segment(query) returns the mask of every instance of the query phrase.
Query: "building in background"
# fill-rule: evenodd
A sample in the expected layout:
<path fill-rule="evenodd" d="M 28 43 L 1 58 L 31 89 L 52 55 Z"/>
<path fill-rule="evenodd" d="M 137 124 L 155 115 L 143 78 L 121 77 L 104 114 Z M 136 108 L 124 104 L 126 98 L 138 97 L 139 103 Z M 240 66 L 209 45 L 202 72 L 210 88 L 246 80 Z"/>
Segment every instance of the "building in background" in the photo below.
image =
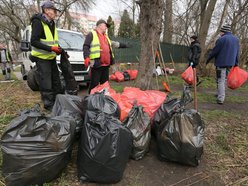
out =
<path fill-rule="evenodd" d="M 83 13 L 77 12 L 70 12 L 71 17 L 72 19 L 71 30 L 81 32 L 85 35 L 93 29 L 94 29 L 98 20 L 97 16 L 95 16 Z M 58 28 L 68 29 L 68 23 L 64 24 L 64 19 L 65 19 L 64 15 L 62 16 L 61 16 L 58 22 Z M 120 20 L 114 20 L 115 26 L 115 34 L 119 33 L 118 32 L 119 27 L 120 23 Z M 107 18 L 102 18 L 105 19 L 107 22 Z"/>

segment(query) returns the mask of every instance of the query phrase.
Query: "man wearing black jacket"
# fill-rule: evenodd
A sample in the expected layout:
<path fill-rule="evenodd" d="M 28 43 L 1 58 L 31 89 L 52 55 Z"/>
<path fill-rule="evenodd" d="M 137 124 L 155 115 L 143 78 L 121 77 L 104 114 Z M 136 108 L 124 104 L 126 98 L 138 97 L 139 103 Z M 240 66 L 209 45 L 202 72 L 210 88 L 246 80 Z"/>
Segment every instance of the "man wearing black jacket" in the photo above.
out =
<path fill-rule="evenodd" d="M 198 37 L 196 35 L 192 35 L 190 38 L 191 42 L 188 55 L 189 66 L 192 66 L 192 68 L 196 68 L 196 67 L 199 63 L 199 61 L 201 53 L 201 49 L 200 44 L 198 40 Z M 199 76 L 197 75 L 196 74 L 197 84 L 196 83 L 197 87 L 202 81 L 199 80 Z"/>
<path fill-rule="evenodd" d="M 192 66 L 192 68 L 196 68 L 197 64 L 198 65 L 201 53 L 201 49 L 200 44 L 196 35 L 194 35 L 190 37 L 191 43 L 189 50 L 188 56 L 189 66 Z"/>
<path fill-rule="evenodd" d="M 32 45 L 31 57 L 30 57 L 33 62 L 36 62 L 38 75 L 39 86 L 42 100 L 44 104 L 44 108 L 48 110 L 52 109 L 57 94 L 62 93 L 62 88 L 60 80 L 59 73 L 56 62 L 56 55 L 61 54 L 62 50 L 58 44 L 58 33 L 55 24 L 54 20 L 57 15 L 58 8 L 57 10 L 54 5 L 52 1 L 48 1 L 41 4 L 42 13 L 35 14 L 31 19 L 32 30 L 31 37 L 31 47 Z"/>

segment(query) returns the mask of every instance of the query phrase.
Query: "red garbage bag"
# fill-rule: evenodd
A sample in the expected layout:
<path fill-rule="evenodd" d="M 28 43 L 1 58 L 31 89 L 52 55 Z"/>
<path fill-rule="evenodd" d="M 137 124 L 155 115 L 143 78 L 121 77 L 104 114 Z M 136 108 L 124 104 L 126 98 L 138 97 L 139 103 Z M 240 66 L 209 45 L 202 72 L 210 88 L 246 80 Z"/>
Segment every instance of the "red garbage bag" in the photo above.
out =
<path fill-rule="evenodd" d="M 137 101 L 137 105 L 142 105 L 144 108 L 144 110 L 147 114 L 148 112 L 149 117 L 152 118 L 156 111 L 164 101 L 166 97 L 166 93 L 159 91 L 153 90 L 149 90 L 143 91 L 138 88 L 130 87 L 125 87 L 123 93 L 122 92 L 123 99 L 133 105 L 134 102 Z"/>
<path fill-rule="evenodd" d="M 125 81 L 124 80 L 124 76 L 122 72 L 117 71 L 114 73 L 116 77 L 116 81 L 119 82 Z"/>
<path fill-rule="evenodd" d="M 227 86 L 231 89 L 236 89 L 243 85 L 247 80 L 248 78 L 248 72 L 246 72 L 246 71 L 242 69 L 237 66 L 238 67 L 233 67 L 230 71 L 227 78 Z"/>
<path fill-rule="evenodd" d="M 115 74 L 111 74 L 113 75 L 110 75 L 110 80 L 115 81 L 117 80 L 117 78 Z"/>
<path fill-rule="evenodd" d="M 117 93 L 116 95 L 111 95 L 111 96 L 117 103 L 120 109 L 120 121 L 124 121 L 127 117 L 129 113 L 133 106 L 133 104 L 132 104 L 127 101 L 126 102 L 125 96 L 124 98 L 121 94 Z"/>
<path fill-rule="evenodd" d="M 130 80 L 135 80 L 138 74 L 138 70 L 126 70 L 130 76 Z"/>
<path fill-rule="evenodd" d="M 96 92 L 100 92 L 104 90 L 105 88 L 106 90 L 105 95 L 111 96 L 112 94 L 116 94 L 115 90 L 111 88 L 110 89 L 110 85 L 108 81 L 103 84 L 100 84 L 91 90 L 90 94 L 94 94 Z"/>
<path fill-rule="evenodd" d="M 187 84 L 192 85 L 194 81 L 194 78 L 193 69 L 191 66 L 187 68 L 181 75 L 182 78 Z"/>

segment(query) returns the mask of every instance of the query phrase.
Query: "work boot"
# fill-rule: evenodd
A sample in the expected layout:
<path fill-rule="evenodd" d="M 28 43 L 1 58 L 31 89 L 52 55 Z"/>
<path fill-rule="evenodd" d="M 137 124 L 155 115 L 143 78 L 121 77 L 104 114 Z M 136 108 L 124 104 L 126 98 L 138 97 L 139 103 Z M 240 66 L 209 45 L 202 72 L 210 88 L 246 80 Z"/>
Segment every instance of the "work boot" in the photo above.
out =
<path fill-rule="evenodd" d="M 11 78 L 11 77 L 10 73 L 7 73 L 6 76 L 6 80 L 10 80 Z"/>
<path fill-rule="evenodd" d="M 224 102 L 217 99 L 216 101 L 218 105 L 219 103 L 221 106 Z"/>

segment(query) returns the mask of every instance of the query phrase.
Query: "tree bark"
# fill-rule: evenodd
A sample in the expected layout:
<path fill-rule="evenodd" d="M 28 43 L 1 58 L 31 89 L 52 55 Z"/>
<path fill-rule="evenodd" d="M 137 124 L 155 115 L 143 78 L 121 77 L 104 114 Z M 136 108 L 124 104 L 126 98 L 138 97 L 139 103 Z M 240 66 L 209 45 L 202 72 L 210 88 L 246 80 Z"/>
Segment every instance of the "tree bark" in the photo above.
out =
<path fill-rule="evenodd" d="M 139 69 L 138 78 L 136 79 L 135 86 L 138 87 L 143 90 L 156 88 L 152 80 L 153 71 L 154 65 L 154 59 L 155 53 L 158 48 L 158 45 L 160 41 L 160 36 L 162 28 L 162 17 L 164 6 L 164 1 L 162 0 L 140 0 L 138 3 L 140 7 L 140 24 L 141 32 L 140 30 L 141 43 L 140 64 Z"/>
<path fill-rule="evenodd" d="M 201 63 L 203 63 L 205 62 L 204 57 L 205 52 L 206 54 L 206 49 L 205 45 L 208 32 L 210 24 L 210 23 L 212 16 L 217 0 L 209 0 L 208 6 L 206 5 L 207 1 L 204 1 L 202 5 L 201 3 L 201 11 L 202 9 L 201 16 L 201 23 L 199 36 L 199 40 L 201 43 L 202 55 L 201 53 L 200 62 L 200 71 L 204 71 L 202 70 L 205 69 Z"/>
<path fill-rule="evenodd" d="M 173 4 L 172 0 L 166 0 L 165 8 L 164 13 L 164 23 L 163 42 L 172 43 L 173 26 L 172 14 L 173 14 L 172 4 Z"/>

